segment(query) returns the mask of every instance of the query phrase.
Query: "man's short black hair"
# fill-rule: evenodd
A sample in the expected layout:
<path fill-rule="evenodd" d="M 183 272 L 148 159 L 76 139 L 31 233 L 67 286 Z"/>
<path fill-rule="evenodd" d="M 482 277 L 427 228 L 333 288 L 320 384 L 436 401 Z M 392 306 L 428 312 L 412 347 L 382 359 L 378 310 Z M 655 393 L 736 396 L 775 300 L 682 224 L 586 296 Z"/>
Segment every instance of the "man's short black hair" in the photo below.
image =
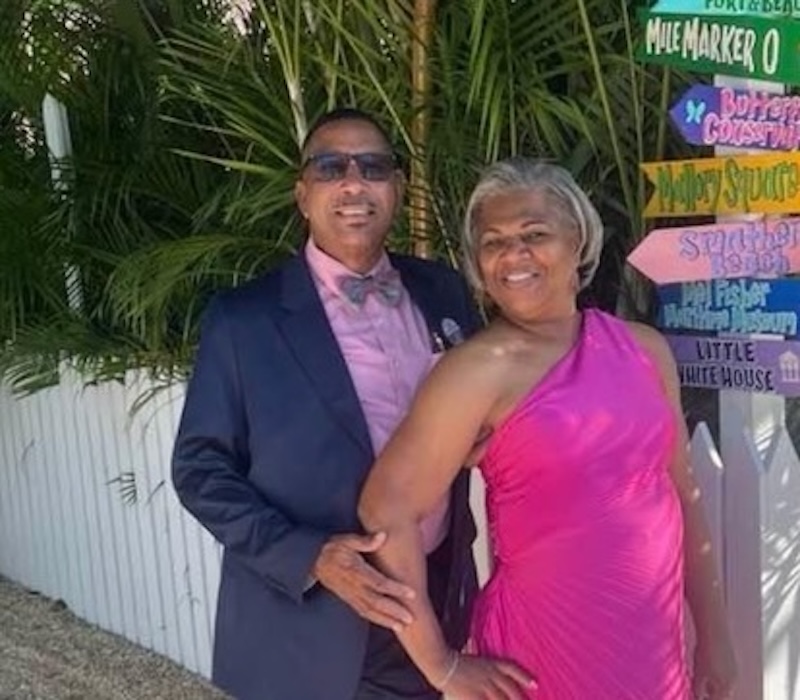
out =
<path fill-rule="evenodd" d="M 386 128 L 374 117 L 365 111 L 352 107 L 338 107 L 321 115 L 311 126 L 306 135 L 301 148 L 301 154 L 304 159 L 307 154 L 307 149 L 312 140 L 314 135 L 323 127 L 329 124 L 345 121 L 358 121 L 365 122 L 373 126 L 382 136 L 390 150 L 393 150 L 392 140 Z"/>

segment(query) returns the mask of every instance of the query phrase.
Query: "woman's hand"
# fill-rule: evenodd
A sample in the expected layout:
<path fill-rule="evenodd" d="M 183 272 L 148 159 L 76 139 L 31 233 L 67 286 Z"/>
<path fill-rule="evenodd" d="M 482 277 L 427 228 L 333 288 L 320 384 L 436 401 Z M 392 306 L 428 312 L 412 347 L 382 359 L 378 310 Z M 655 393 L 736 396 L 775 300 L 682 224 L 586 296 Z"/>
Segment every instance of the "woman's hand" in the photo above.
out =
<path fill-rule="evenodd" d="M 512 662 L 484 657 L 462 654 L 457 657 L 454 669 L 445 683 L 439 686 L 448 698 L 455 700 L 527 700 L 532 697 L 531 692 L 537 687 L 531 675 Z"/>
<path fill-rule="evenodd" d="M 694 656 L 693 693 L 696 700 L 732 700 L 737 676 L 737 665 L 733 650 L 727 635 L 720 635 L 719 637 L 703 643 L 699 642 L 696 646 Z"/>

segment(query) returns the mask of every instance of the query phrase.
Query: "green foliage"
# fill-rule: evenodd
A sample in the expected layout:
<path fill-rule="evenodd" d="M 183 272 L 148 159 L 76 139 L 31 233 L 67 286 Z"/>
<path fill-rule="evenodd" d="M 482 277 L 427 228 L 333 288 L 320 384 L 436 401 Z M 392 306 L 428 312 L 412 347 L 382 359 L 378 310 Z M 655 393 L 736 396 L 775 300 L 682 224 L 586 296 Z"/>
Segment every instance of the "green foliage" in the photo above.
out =
<path fill-rule="evenodd" d="M 6 0 L 0 15 L 0 337 L 5 342 L 0 368 L 19 390 L 30 391 L 53 381 L 62 361 L 78 366 L 91 381 L 118 377 L 131 367 L 147 367 L 160 376 L 179 376 L 188 368 L 200 313 L 211 291 L 256 275 L 297 246 L 302 235 L 291 196 L 300 142 L 312 120 L 335 105 L 356 105 L 383 117 L 406 160 L 422 162 L 435 225 L 431 240 L 433 253 L 457 262 L 460 222 L 467 195 L 483 164 L 508 154 L 523 153 L 555 159 L 569 167 L 597 202 L 609 229 L 605 260 L 591 296 L 607 307 L 622 301 L 643 310 L 643 290 L 622 282 L 622 260 L 642 231 L 643 186 L 637 163 L 664 156 L 666 107 L 675 90 L 667 73 L 643 69 L 633 61 L 630 3 L 601 0 L 566 0 L 550 4 L 503 0 L 439 1 L 429 55 L 429 138 L 425 144 L 412 144 L 411 46 L 415 43 L 413 2 L 403 0 Z M 48 91 L 67 106 L 74 150 L 57 189 L 51 185 L 39 105 Z M 393 232 L 391 246 L 408 252 L 412 243 L 406 217 Z"/>

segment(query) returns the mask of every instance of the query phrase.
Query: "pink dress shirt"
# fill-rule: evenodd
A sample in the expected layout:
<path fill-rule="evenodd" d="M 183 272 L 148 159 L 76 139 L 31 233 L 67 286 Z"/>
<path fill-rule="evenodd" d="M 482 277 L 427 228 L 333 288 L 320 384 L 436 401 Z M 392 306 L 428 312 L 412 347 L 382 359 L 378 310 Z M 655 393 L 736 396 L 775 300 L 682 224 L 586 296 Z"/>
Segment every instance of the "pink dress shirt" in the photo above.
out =
<path fill-rule="evenodd" d="M 376 455 L 381 451 L 407 412 L 418 388 L 442 353 L 432 353 L 430 337 L 424 318 L 404 288 L 399 305 L 389 307 L 374 294 L 368 294 L 362 307 L 355 305 L 340 293 L 337 281 L 340 276 L 355 274 L 325 253 L 309 238 L 305 248 L 305 255 L 329 322 L 344 357 L 365 417 L 373 449 Z M 450 500 L 447 496 L 420 525 L 425 553 L 431 553 L 447 535 L 447 514 Z M 369 275 L 392 269 L 388 256 L 384 253 Z"/>

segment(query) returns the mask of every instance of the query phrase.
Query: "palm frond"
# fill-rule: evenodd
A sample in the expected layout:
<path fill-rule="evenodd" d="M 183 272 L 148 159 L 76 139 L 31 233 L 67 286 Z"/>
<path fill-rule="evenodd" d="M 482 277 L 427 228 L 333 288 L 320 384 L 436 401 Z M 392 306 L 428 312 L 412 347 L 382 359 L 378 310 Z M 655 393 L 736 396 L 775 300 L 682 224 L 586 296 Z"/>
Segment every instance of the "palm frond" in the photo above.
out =
<path fill-rule="evenodd" d="M 422 100 L 412 90 L 412 48 L 425 39 L 415 33 L 413 0 L 254 0 L 233 4 L 222 0 L 5 0 L 0 13 L 0 339 L 5 343 L 0 366 L 18 387 L 29 391 L 52 380 L 65 362 L 96 380 L 118 377 L 134 366 L 165 375 L 185 372 L 197 333 L 199 312 L 210 292 L 257 274 L 296 247 L 302 233 L 291 196 L 299 149 L 310 122 L 334 105 L 355 105 L 382 116 L 405 159 L 415 164 L 414 202 L 430 202 L 433 226 L 430 252 L 457 262 L 463 205 L 480 169 L 490 160 L 519 153 L 557 160 L 572 170 L 600 208 L 609 234 L 602 268 L 591 294 L 606 307 L 630 296 L 638 309 L 646 293 L 621 274 L 625 254 L 641 235 L 644 188 L 637 163 L 676 152 L 666 124 L 666 106 L 685 82 L 681 75 L 636 64 L 631 0 L 569 0 L 548 4 L 499 0 L 440 3 L 426 53 L 429 91 Z M 39 107 L 48 92 L 67 106 L 75 153 L 63 164 L 65 186 L 56 194 L 51 185 Z M 393 248 L 410 251 L 412 211 L 406 210 L 389 239 Z M 427 143 L 413 143 L 412 124 L 425 111 Z"/>

